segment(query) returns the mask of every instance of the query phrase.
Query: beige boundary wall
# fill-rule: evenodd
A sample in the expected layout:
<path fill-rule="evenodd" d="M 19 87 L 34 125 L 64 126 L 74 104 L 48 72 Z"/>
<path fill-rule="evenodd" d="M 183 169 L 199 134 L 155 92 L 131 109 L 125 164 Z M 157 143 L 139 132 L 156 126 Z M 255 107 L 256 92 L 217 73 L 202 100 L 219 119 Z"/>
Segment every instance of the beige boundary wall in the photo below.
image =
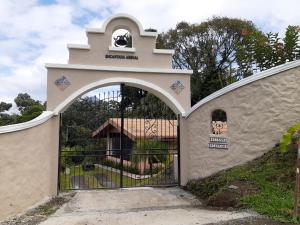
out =
<path fill-rule="evenodd" d="M 188 180 L 205 177 L 224 169 L 244 163 L 261 155 L 273 147 L 287 127 L 300 120 L 300 103 L 299 99 L 300 87 L 300 60 L 264 72 L 245 79 L 223 89 L 204 99 L 197 104 L 181 118 L 181 185 L 185 185 Z M 21 124 L 0 127 L 0 170 L 1 174 L 0 179 L 0 220 L 23 211 L 57 194 L 58 143 L 59 129 L 58 117 L 52 112 L 47 111 L 33 121 Z M 224 109 L 227 114 L 229 130 L 228 134 L 229 150 L 208 149 L 208 144 L 211 131 L 211 112 L 216 109 Z"/>
<path fill-rule="evenodd" d="M 58 117 L 52 117 L 52 112 L 46 112 L 34 121 L 21 124 L 0 127 L 0 151 L 1 155 L 0 160 L 0 221 L 6 217 L 15 215 L 56 195 L 57 193 L 58 154 Z"/>
<path fill-rule="evenodd" d="M 182 184 L 186 184 L 187 180 L 206 177 L 217 172 L 251 160 L 260 156 L 272 148 L 279 140 L 286 129 L 291 125 L 300 120 L 300 61 L 297 61 L 279 66 L 242 80 L 231 85 L 209 96 L 201 101 L 192 108 L 182 120 L 181 129 Z M 216 109 L 222 109 L 227 113 L 228 129 L 228 150 L 212 149 L 208 148 L 209 138 L 211 135 L 211 113 Z"/>

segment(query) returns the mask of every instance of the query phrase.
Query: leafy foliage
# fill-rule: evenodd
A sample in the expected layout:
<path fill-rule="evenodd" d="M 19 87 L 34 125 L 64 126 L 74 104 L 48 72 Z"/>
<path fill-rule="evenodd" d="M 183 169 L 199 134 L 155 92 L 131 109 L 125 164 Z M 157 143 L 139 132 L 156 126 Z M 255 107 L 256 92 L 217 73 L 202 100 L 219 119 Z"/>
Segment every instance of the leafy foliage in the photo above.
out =
<path fill-rule="evenodd" d="M 128 116 L 137 118 L 141 117 L 144 118 L 176 118 L 176 116 L 172 110 L 162 101 L 159 98 L 145 90 L 128 86 L 124 86 L 124 106 L 126 109 L 126 115 L 124 116 Z"/>
<path fill-rule="evenodd" d="M 40 104 L 40 102 L 33 99 L 26 93 L 19 93 L 17 97 L 14 100 L 18 108 L 21 113 L 26 112 L 24 111 L 28 110 L 34 105 Z"/>
<path fill-rule="evenodd" d="M 188 69 L 194 70 L 191 79 L 192 105 L 208 95 L 245 76 L 243 74 L 237 73 L 237 58 L 236 53 L 238 45 L 243 38 L 241 31 L 245 29 L 252 32 L 259 32 L 251 21 L 249 21 L 224 17 L 215 17 L 210 20 L 203 22 L 200 24 L 191 24 L 184 22 L 178 23 L 175 29 L 170 29 L 168 32 L 159 34 L 157 41 L 157 48 L 168 48 L 175 49 L 175 53 L 173 57 L 173 68 Z"/>
<path fill-rule="evenodd" d="M 300 129 L 300 122 L 297 122 L 297 123 L 288 128 L 286 132 L 283 135 L 280 140 L 279 149 L 282 152 L 286 152 L 288 148 L 288 147 L 292 142 L 292 138 L 295 133 Z"/>
<path fill-rule="evenodd" d="M 250 21 L 232 18 L 222 17 L 215 17 L 199 24 L 190 24 L 186 22 L 179 22 L 176 27 L 164 33 L 159 34 L 157 40 L 156 48 L 168 48 L 175 49 L 175 53 L 173 57 L 173 67 L 176 68 L 193 70 L 193 74 L 191 78 L 191 91 L 192 105 L 212 93 L 232 83 L 256 73 L 290 61 L 296 60 L 300 58 L 299 34 L 300 28 L 297 26 L 288 26 L 284 38 L 280 39 L 278 33 L 263 33 Z"/>
<path fill-rule="evenodd" d="M 20 114 L 12 114 L 4 113 L 2 112 L 7 111 L 12 107 L 11 103 L 0 102 L 0 126 L 18 123 L 25 122 L 33 119 L 41 114 L 45 109 L 45 105 L 41 104 L 41 102 L 33 99 L 26 93 L 20 93 L 14 100 L 19 110 Z"/>
<path fill-rule="evenodd" d="M 141 161 L 148 161 L 149 164 L 153 163 L 164 162 L 167 160 L 168 145 L 166 142 L 160 141 L 153 139 L 138 139 L 136 142 L 132 152 L 133 154 L 131 160 L 133 162 L 136 164 L 140 162 Z"/>
<path fill-rule="evenodd" d="M 119 118 L 120 116 L 121 99 L 119 91 L 116 91 L 107 96 L 103 99 L 98 96 L 81 98 L 75 100 L 62 115 L 62 145 L 71 146 L 78 146 L 76 145 L 84 146 L 95 139 L 92 136 L 92 132 L 96 130 L 99 126 L 105 122 L 110 118 Z M 155 96 L 144 90 L 127 86 L 124 87 L 124 99 L 125 117 L 132 118 L 167 118 L 174 119 L 177 117 L 172 110 L 163 102 Z"/>
<path fill-rule="evenodd" d="M 285 36 L 283 40 L 284 41 L 285 59 L 289 61 L 291 61 L 296 60 L 300 58 L 300 54 L 299 37 L 299 27 L 297 26 L 288 26 L 288 28 L 286 30 Z"/>
<path fill-rule="evenodd" d="M 20 122 L 24 122 L 29 121 L 35 118 L 41 114 L 44 110 L 44 106 L 39 103 L 38 104 L 34 104 L 29 107 L 20 114 L 22 115 L 18 117 L 17 121 Z"/>
<path fill-rule="evenodd" d="M 0 112 L 8 111 L 12 106 L 12 104 L 3 102 L 0 102 Z"/>
<path fill-rule="evenodd" d="M 6 113 L 0 113 L 0 126 L 3 126 L 17 123 L 18 118 L 18 114 L 17 116 L 16 114 L 10 115 Z"/>
<path fill-rule="evenodd" d="M 100 99 L 96 96 L 92 97 L 88 97 L 76 99 L 62 115 L 62 123 L 61 130 L 62 140 L 61 144 L 64 146 L 79 146 L 86 147 L 89 143 L 98 141 L 98 139 L 92 138 L 92 132 L 94 131 L 109 118 L 113 115 L 117 117 L 120 115 L 119 111 L 120 103 L 117 98 L 117 94 L 113 93 L 115 97 L 108 101 L 103 99 Z"/>
<path fill-rule="evenodd" d="M 7 125 L 12 123 L 16 118 L 12 118 L 12 116 L 6 113 L 4 113 L 4 112 L 9 110 L 12 106 L 12 104 L 3 102 L 0 102 L 0 126 L 2 126 Z"/>
<path fill-rule="evenodd" d="M 105 144 L 106 144 L 105 140 L 98 139 L 97 141 L 89 143 L 84 146 L 80 145 L 72 146 L 64 146 L 60 151 L 61 153 L 60 162 L 62 170 L 65 170 L 65 168 L 76 165 L 85 164 L 91 164 L 95 163 L 100 159 L 105 156 Z M 104 151 L 100 153 L 95 151 L 99 151 L 100 150 L 104 150 Z M 95 157 L 95 154 L 97 154 L 97 157 Z"/>
<path fill-rule="evenodd" d="M 237 62 L 239 66 L 239 72 L 248 76 L 256 72 L 262 71 L 287 62 L 296 60 L 300 58 L 299 33 L 299 27 L 295 26 L 289 26 L 286 30 L 285 36 L 283 39 L 279 38 L 278 33 L 272 33 L 272 32 L 265 34 L 261 32 L 254 31 L 250 32 L 250 30 L 239 43 L 237 49 Z"/>

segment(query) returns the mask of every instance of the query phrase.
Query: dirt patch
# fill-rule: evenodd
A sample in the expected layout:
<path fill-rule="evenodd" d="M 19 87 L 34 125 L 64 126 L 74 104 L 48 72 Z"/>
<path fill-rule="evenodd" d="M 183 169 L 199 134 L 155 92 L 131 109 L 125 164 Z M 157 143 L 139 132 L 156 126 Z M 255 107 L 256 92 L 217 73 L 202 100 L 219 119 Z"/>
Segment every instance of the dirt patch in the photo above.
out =
<path fill-rule="evenodd" d="M 52 198 L 51 200 L 35 208 L 30 210 L 24 214 L 23 215 L 14 217 L 2 222 L 0 222 L 0 225 L 36 225 L 45 220 L 52 214 L 56 212 L 56 210 L 60 208 L 63 204 L 67 203 L 73 197 L 74 197 L 75 193 L 68 193 L 63 195 Z"/>
<path fill-rule="evenodd" d="M 224 188 L 220 189 L 221 190 L 207 199 L 206 204 L 209 206 L 225 208 L 233 207 L 231 208 L 239 207 L 240 205 L 240 198 L 246 195 L 250 195 L 259 192 L 259 189 L 253 184 L 249 182 L 245 181 L 234 181 L 228 185 Z"/>

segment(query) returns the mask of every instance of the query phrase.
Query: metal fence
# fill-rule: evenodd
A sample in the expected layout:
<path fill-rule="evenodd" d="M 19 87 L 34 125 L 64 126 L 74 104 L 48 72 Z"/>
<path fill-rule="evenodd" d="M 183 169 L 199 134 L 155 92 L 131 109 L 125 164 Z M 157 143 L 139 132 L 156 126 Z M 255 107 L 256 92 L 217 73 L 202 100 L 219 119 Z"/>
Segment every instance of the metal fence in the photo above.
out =
<path fill-rule="evenodd" d="M 59 190 L 112 188 L 146 186 L 163 186 L 176 185 L 179 180 L 180 169 L 179 160 L 179 125 L 176 114 L 171 111 L 167 105 L 153 95 L 143 90 L 121 84 L 117 90 L 101 91 L 96 97 L 87 95 L 76 100 L 65 112 L 60 115 L 60 148 L 59 171 Z"/>

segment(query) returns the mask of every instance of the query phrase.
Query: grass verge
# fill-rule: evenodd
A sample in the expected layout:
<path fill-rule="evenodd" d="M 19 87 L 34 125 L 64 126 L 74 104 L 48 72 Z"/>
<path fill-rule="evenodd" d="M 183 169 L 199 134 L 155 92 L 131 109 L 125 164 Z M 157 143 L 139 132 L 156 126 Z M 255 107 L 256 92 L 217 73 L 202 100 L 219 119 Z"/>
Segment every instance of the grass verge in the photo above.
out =
<path fill-rule="evenodd" d="M 205 179 L 195 180 L 189 181 L 187 185 L 187 189 L 204 201 L 207 205 L 226 208 L 230 207 L 239 208 L 249 208 L 253 209 L 259 213 L 268 216 L 277 221 L 285 222 L 300 223 L 300 217 L 296 218 L 292 217 L 293 207 L 293 200 L 295 180 L 295 167 L 297 155 L 297 150 L 295 146 L 291 145 L 286 153 L 280 153 L 277 147 L 273 149 L 259 158 L 244 165 L 238 166 L 228 170 L 223 171 Z"/>

